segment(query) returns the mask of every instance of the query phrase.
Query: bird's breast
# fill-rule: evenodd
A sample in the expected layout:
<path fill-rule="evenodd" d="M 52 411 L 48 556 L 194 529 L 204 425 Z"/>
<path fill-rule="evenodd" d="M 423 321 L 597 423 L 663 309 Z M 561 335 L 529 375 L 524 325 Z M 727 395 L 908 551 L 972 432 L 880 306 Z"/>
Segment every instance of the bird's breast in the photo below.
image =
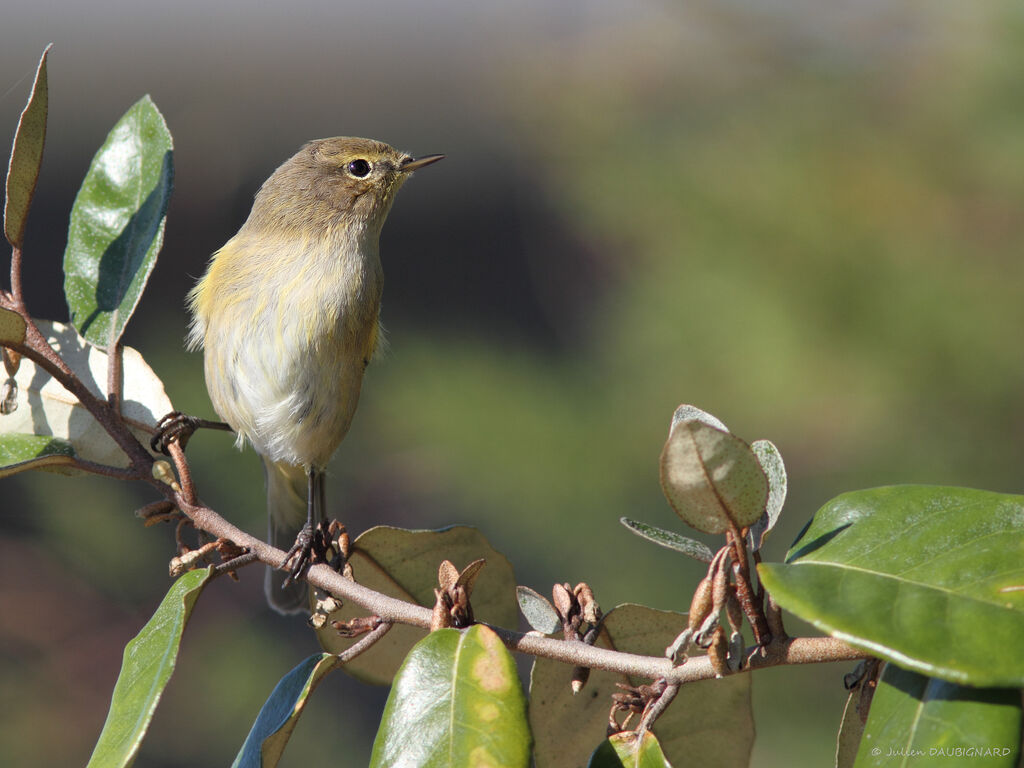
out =
<path fill-rule="evenodd" d="M 358 401 L 364 369 L 375 344 L 383 280 L 375 243 L 355 243 L 351 246 L 300 240 L 279 246 L 230 273 L 230 301 L 214 301 L 205 323 L 205 347 L 208 390 L 219 414 L 266 456 L 298 464 L 324 466 L 348 430 Z M 259 271 L 250 268 L 258 262 L 264 266 Z"/>

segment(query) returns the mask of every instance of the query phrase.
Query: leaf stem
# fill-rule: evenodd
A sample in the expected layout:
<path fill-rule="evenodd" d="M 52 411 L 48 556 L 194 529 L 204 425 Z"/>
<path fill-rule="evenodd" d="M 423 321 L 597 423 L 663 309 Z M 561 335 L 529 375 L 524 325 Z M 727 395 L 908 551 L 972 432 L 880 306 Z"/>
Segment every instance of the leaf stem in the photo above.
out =
<path fill-rule="evenodd" d="M 107 387 L 108 404 L 116 414 L 121 415 L 123 380 L 123 345 L 119 338 L 108 348 Z"/>
<path fill-rule="evenodd" d="M 11 273 L 10 272 L 11 294 L 15 310 L 24 315 L 27 315 L 24 302 L 21 276 L 22 252 L 20 247 L 12 246 Z"/>

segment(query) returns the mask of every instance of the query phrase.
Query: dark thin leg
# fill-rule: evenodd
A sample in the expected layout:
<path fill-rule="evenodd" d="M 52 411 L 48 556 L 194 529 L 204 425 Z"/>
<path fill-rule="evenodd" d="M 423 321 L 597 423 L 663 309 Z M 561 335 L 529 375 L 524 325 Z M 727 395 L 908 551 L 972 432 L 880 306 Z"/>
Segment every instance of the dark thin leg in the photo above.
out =
<path fill-rule="evenodd" d="M 319 521 L 318 510 L 323 509 L 324 497 L 324 490 L 323 473 L 311 468 L 307 472 L 307 519 L 303 527 L 299 532 L 291 548 L 286 555 L 284 567 L 288 567 L 290 562 L 289 576 L 284 582 L 282 586 L 286 586 L 301 577 L 316 558 L 314 551 L 314 521 Z"/>
<path fill-rule="evenodd" d="M 151 438 L 150 443 L 152 450 L 168 455 L 168 446 L 172 443 L 177 442 L 184 448 L 192 435 L 196 430 L 201 428 L 231 431 L 231 426 L 223 422 L 216 422 L 198 418 L 177 411 L 173 411 L 161 418 L 156 427 L 158 432 Z"/>

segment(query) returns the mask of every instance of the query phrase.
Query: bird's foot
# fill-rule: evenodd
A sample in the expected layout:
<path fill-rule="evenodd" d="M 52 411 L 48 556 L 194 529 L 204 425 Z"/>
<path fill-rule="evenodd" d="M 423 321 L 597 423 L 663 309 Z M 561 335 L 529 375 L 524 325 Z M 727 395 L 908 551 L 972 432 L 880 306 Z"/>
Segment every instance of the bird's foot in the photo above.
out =
<path fill-rule="evenodd" d="M 201 428 L 217 429 L 230 431 L 231 427 L 225 423 L 206 420 L 177 411 L 172 411 L 160 419 L 156 426 L 156 432 L 151 439 L 150 446 L 154 451 L 168 455 L 168 445 L 177 442 L 184 448 L 195 431 Z"/>
<path fill-rule="evenodd" d="M 322 522 L 314 528 L 308 521 L 299 532 L 294 543 L 286 555 L 282 565 L 282 569 L 288 570 L 289 574 L 281 586 L 285 587 L 302 578 L 312 564 L 326 561 L 328 548 L 331 544 L 326 523 Z"/>

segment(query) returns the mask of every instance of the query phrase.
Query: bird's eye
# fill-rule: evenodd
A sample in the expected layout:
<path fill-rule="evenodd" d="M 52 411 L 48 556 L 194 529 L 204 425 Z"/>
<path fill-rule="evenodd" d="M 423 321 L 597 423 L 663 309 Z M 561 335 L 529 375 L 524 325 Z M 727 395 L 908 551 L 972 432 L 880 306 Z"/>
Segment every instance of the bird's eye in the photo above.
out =
<path fill-rule="evenodd" d="M 371 164 L 366 159 L 357 159 L 348 163 L 347 169 L 350 174 L 358 178 L 364 178 L 371 172 Z"/>

